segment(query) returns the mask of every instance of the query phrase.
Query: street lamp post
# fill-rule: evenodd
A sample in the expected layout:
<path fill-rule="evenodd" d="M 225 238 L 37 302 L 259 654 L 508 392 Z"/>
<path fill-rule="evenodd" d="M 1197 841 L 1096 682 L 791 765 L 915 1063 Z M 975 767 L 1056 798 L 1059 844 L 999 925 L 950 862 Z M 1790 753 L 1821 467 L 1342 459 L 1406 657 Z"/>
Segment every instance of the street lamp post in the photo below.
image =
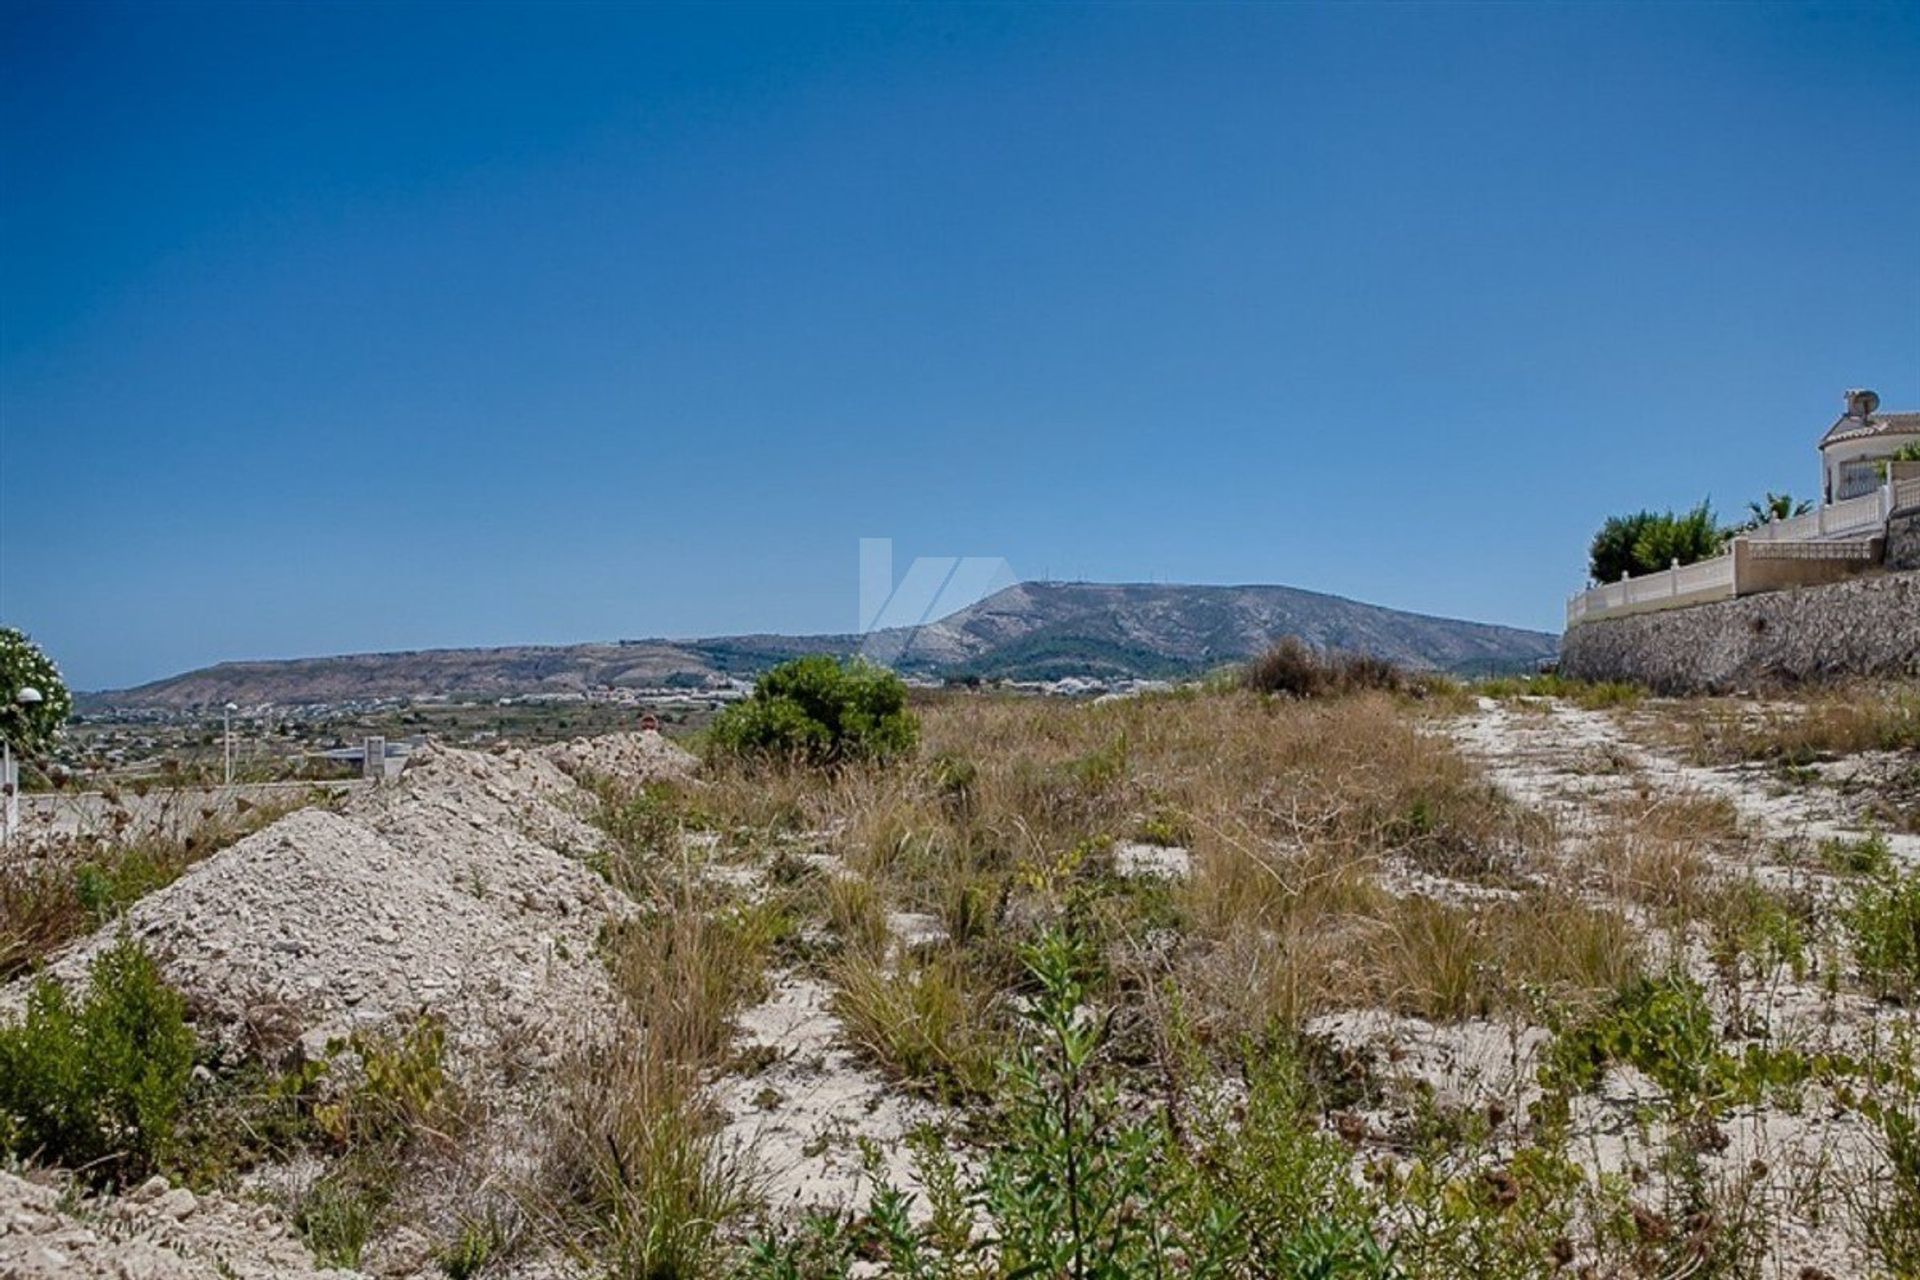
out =
<path fill-rule="evenodd" d="M 10 840 L 18 824 L 18 784 L 16 767 L 12 756 L 10 740 L 0 739 L 0 790 L 4 790 L 4 805 L 0 807 L 0 840 Z M 34 686 L 23 686 L 15 694 L 14 701 L 19 707 L 28 708 L 44 702 L 44 695 Z"/>
<path fill-rule="evenodd" d="M 233 780 L 233 746 L 231 722 L 231 716 L 238 708 L 234 702 L 228 701 L 223 708 L 224 768 L 225 786 L 231 787 Z"/>

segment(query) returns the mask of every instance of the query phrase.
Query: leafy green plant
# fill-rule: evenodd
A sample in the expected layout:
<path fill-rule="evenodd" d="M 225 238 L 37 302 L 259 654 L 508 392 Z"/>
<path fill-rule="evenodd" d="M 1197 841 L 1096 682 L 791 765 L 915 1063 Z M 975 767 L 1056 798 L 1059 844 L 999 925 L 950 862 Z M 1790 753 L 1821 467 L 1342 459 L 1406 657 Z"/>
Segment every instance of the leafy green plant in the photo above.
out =
<path fill-rule="evenodd" d="M 1617 1063 L 1635 1066 L 1673 1096 L 1689 1098 L 1699 1095 L 1707 1084 L 1709 1069 L 1720 1043 L 1711 1012 L 1698 986 L 1683 976 L 1636 980 L 1604 1010 L 1576 1025 L 1561 1029 L 1546 1053 L 1540 1072 L 1541 1084 L 1549 1091 L 1585 1092 L 1597 1087 L 1606 1068 Z"/>
<path fill-rule="evenodd" d="M 1877 462 L 1874 467 L 1882 482 L 1887 478 L 1890 463 L 1920 461 L 1920 441 L 1904 445 L 1886 458 Z"/>
<path fill-rule="evenodd" d="M 1163 847 L 1184 847 L 1192 844 L 1193 836 L 1191 821 L 1188 816 L 1170 808 L 1161 808 L 1142 818 L 1135 833 L 1135 838 L 1146 844 Z"/>
<path fill-rule="evenodd" d="M 863 1221 L 816 1216 L 796 1227 L 751 1241 L 740 1259 L 740 1273 L 752 1280 L 835 1280 L 850 1275 L 856 1258 L 886 1280 L 1038 1277 L 1091 1280 L 1176 1274 L 1195 1277 L 1270 1276 L 1285 1280 L 1383 1280 L 1395 1274 L 1391 1252 L 1374 1238 L 1369 1199 L 1349 1175 L 1346 1151 L 1307 1119 L 1302 1075 L 1283 1051 L 1249 1061 L 1244 1094 L 1236 1101 L 1214 1076 L 1183 1105 L 1185 1138 L 1177 1138 L 1164 1113 L 1141 1115 L 1124 1104 L 1117 1088 L 1110 1020 L 1094 1009 L 1088 945 L 1056 927 L 1022 951 L 1031 994 L 1017 1050 L 1002 1063 L 996 1098 L 1001 1106 L 984 1166 L 967 1178 L 936 1136 L 923 1131 L 914 1142 L 915 1167 L 932 1212 L 917 1226 L 909 1215 L 909 1198 L 888 1181 L 869 1152 L 876 1191 Z"/>
<path fill-rule="evenodd" d="M 1789 519 L 1806 514 L 1812 510 L 1814 504 L 1809 500 L 1794 500 L 1789 493 L 1776 493 L 1768 491 L 1762 499 L 1750 501 L 1748 505 L 1749 518 L 1740 528 L 1744 530 L 1756 529 L 1770 522 Z"/>
<path fill-rule="evenodd" d="M 1807 970 L 1806 909 L 1749 879 L 1738 880 L 1715 894 L 1708 907 L 1709 955 L 1722 973 L 1737 980 L 1744 959 L 1761 971 L 1774 966 L 1784 966 L 1798 979 L 1804 979 Z"/>
<path fill-rule="evenodd" d="M 1851 933 L 1853 956 L 1864 980 L 1878 995 L 1911 999 L 1920 983 L 1920 871 L 1887 870 L 1856 883 L 1844 915 Z"/>
<path fill-rule="evenodd" d="M 0 1027 L 0 1148 L 15 1158 L 40 1160 L 86 1171 L 95 1181 L 123 1181 L 149 1173 L 167 1152 L 190 1078 L 195 1046 L 180 995 L 164 984 L 150 955 L 125 933 L 90 964 L 87 991 L 77 1002 L 57 980 L 43 975 L 31 987 L 22 1021 Z"/>
<path fill-rule="evenodd" d="M 1891 849 L 1883 834 L 1875 832 L 1858 841 L 1835 838 L 1822 841 L 1818 850 L 1820 861 L 1827 869 L 1837 875 L 1883 877 L 1891 872 L 1893 866 Z"/>
<path fill-rule="evenodd" d="M 810 655 L 778 665 L 760 678 L 751 697 L 726 709 L 711 725 L 709 741 L 714 750 L 726 755 L 790 760 L 817 765 L 860 759 L 886 759 L 910 752 L 918 741 L 918 724 L 906 706 L 906 687 L 896 674 L 864 661 L 841 661 L 825 655 Z"/>
<path fill-rule="evenodd" d="M 435 1121 L 449 1102 L 448 1083 L 444 1068 L 445 1027 L 437 1018 L 421 1017 L 397 1037 L 359 1033 L 329 1046 L 330 1058 L 348 1050 L 359 1058 L 361 1076 L 335 1101 L 316 1107 L 316 1119 L 325 1132 L 344 1148 L 364 1147 L 403 1141 Z"/>
<path fill-rule="evenodd" d="M 1617 581 L 1624 575 L 1634 576 L 1666 569 L 1675 561 L 1684 565 L 1721 554 L 1727 540 L 1727 532 L 1719 527 L 1709 502 L 1704 501 L 1684 513 L 1643 511 L 1607 519 L 1593 539 L 1589 551 L 1589 576 L 1601 583 Z"/>
<path fill-rule="evenodd" d="M 316 1104 L 311 1112 L 315 1126 L 336 1157 L 326 1173 L 293 1204 L 293 1221 L 318 1258 L 331 1265 L 353 1268 L 401 1186 L 404 1164 L 427 1135 L 452 1131 L 459 1116 L 458 1102 L 444 1069 L 445 1029 L 441 1020 L 423 1015 L 398 1034 L 359 1033 L 328 1044 L 329 1068 L 358 1061 L 358 1072 L 329 1100 Z"/>
<path fill-rule="evenodd" d="M 1737 1055 L 1724 1046 L 1700 986 L 1678 974 L 1635 981 L 1608 1006 L 1574 1025 L 1561 1027 L 1547 1050 L 1539 1072 L 1549 1116 L 1562 1112 L 1569 1094 L 1595 1090 L 1609 1066 L 1632 1065 L 1661 1087 L 1673 1112 L 1684 1119 L 1710 1113 L 1728 1105 L 1792 1101 L 1801 1087 L 1814 1078 L 1833 1079 L 1858 1072 L 1859 1063 L 1839 1055 L 1805 1055 L 1793 1049 L 1751 1044 Z"/>
<path fill-rule="evenodd" d="M 1875 1128 L 1883 1164 L 1877 1175 L 1845 1190 L 1848 1206 L 1883 1275 L 1904 1276 L 1920 1275 L 1920 1075 L 1916 1071 L 1916 1030 L 1909 1024 L 1897 1028 L 1883 1057 L 1875 1064 L 1879 1087 L 1853 1100 Z"/>
<path fill-rule="evenodd" d="M 0 627 L 0 736 L 18 753 L 37 753 L 50 744 L 72 712 L 72 697 L 56 665 L 26 634 L 14 627 Z M 21 702 L 20 691 L 31 688 L 41 696 L 37 702 Z"/>

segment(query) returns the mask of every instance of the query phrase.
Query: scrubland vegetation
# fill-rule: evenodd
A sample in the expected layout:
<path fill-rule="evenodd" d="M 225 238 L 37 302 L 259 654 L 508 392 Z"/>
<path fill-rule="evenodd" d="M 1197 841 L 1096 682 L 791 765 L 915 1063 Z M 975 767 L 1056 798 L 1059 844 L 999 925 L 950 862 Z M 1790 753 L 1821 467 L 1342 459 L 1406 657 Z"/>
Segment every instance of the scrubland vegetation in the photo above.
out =
<path fill-rule="evenodd" d="M 719 731 L 698 777 L 637 784 L 591 776 L 596 868 L 633 906 L 578 963 L 605 966 L 619 1007 L 540 1082 L 535 1165 L 498 1171 L 436 1244 L 435 1265 L 451 1276 L 511 1275 L 536 1261 L 589 1276 L 1214 1276 L 1342 1277 L 1911 1275 L 1920 1263 L 1920 1088 L 1912 1008 L 1920 983 L 1920 872 L 1891 835 L 1805 838 L 1768 827 L 1727 795 L 1650 771 L 1653 751 L 1692 767 L 1914 751 L 1912 691 L 1856 690 L 1776 704 L 1656 704 L 1628 690 L 1537 680 L 1462 690 L 1370 664 L 1279 650 L 1236 683 L 1094 704 L 954 691 L 907 702 L 878 672 L 829 665 L 796 674 Z M 131 940 L 82 1001 L 42 984 L 0 1046 L 7 1151 L 120 1184 L 156 1169 L 211 1187 L 302 1152 L 326 1164 L 285 1206 L 322 1260 L 358 1263 L 400 1181 L 466 1160 L 485 1111 L 460 1085 L 432 1019 L 340 1044 L 315 1061 L 195 1043 Z M 819 990 L 837 1041 L 926 1118 L 902 1131 L 851 1113 L 819 1145 L 842 1144 L 867 1174 L 796 1203 L 771 1199 L 763 1157 L 716 1098 L 736 1081 L 768 1116 L 790 1106 L 780 1042 L 742 1039 L 752 1012 L 796 985 Z M 170 1046 L 147 1075 L 127 1076 L 127 1036 Z"/>

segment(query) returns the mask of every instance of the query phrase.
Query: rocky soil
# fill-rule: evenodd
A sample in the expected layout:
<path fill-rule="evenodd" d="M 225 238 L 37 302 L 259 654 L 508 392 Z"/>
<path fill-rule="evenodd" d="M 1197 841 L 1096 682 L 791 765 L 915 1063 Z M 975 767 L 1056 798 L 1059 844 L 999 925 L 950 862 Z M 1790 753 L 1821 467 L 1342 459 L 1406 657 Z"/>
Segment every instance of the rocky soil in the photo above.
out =
<path fill-rule="evenodd" d="M 0 1172 L 0 1274 L 11 1280 L 70 1280 L 77 1277 L 110 1277 L 114 1280 L 303 1280 L 307 1277 L 358 1280 L 359 1272 L 317 1269 L 306 1249 L 270 1207 L 221 1197 L 201 1196 L 157 1178 L 124 1197 L 93 1201 L 64 1195 L 60 1189 Z"/>
<path fill-rule="evenodd" d="M 1501 704 L 1483 698 L 1478 713 L 1455 722 L 1452 737 L 1512 799 L 1551 818 L 1558 836 L 1559 876 L 1593 879 L 1596 839 L 1619 819 L 1607 807 L 1630 798 L 1725 802 L 1737 817 L 1739 836 L 1732 852 L 1714 857 L 1707 873 L 1726 882 L 1746 877 L 1773 888 L 1830 900 L 1837 888 L 1815 856 L 1821 842 L 1882 836 L 1896 860 L 1920 859 L 1920 837 L 1879 834 L 1831 788 L 1785 788 L 1759 766 L 1702 767 L 1683 762 L 1633 733 L 1634 719 L 1543 700 Z M 1725 1145 L 1705 1161 L 1712 1176 L 1726 1186 L 1743 1186 L 1753 1204 L 1766 1206 L 1774 1229 L 1766 1251 L 1765 1275 L 1790 1278 L 1867 1274 L 1844 1213 L 1823 1211 L 1836 1179 L 1861 1184 L 1877 1161 L 1874 1129 L 1858 1112 L 1824 1105 L 1816 1088 L 1793 1110 L 1763 1105 L 1735 1107 L 1720 1129 Z M 1382 1048 L 1411 1078 L 1471 1107 L 1498 1101 L 1514 1110 L 1531 1102 L 1537 1054 L 1547 1038 L 1537 1029 L 1474 1023 L 1436 1029 L 1418 1021 L 1353 1018 L 1331 1029 L 1339 1041 Z M 1745 1025 L 1763 1040 L 1868 1055 L 1890 1033 L 1886 1009 L 1864 995 L 1821 990 L 1818 975 L 1774 974 L 1759 1001 L 1742 1011 L 1731 1008 L 1705 949 L 1696 942 L 1679 958 L 1728 1027 Z M 1613 1071 L 1598 1097 L 1579 1099 L 1573 1125 L 1589 1167 L 1626 1176 L 1654 1164 L 1672 1135 L 1649 1131 L 1637 1119 L 1651 1084 L 1628 1067 Z M 1645 925 L 1644 913 L 1632 902 L 1614 904 Z"/>
<path fill-rule="evenodd" d="M 535 1141 L 514 1118 L 535 1113 L 539 1083 L 560 1058 L 613 1019 L 615 997 L 595 946 L 606 924 L 632 907 L 589 866 L 603 839 L 586 820 L 591 797 L 568 770 L 642 780 L 690 771 L 692 757 L 653 734 L 633 734 L 573 742 L 545 752 L 479 752 L 435 746 L 416 754 L 398 783 L 356 792 L 333 807 L 302 808 L 208 858 L 134 905 L 124 919 L 55 956 L 47 971 L 71 986 L 84 985 L 89 962 L 125 928 L 145 943 L 185 997 L 201 1037 L 256 1052 L 298 1046 L 309 1056 L 356 1029 L 392 1029 L 425 1014 L 445 1021 L 449 1067 L 465 1095 L 504 1121 L 477 1141 L 514 1149 Z M 0 1274 L 151 1277 L 308 1275 L 313 1263 L 272 1208 L 151 1185 L 128 1197 L 70 1204 L 58 1191 L 7 1177 L 0 1185 Z M 29 986 L 23 978 L 0 993 L 0 1012 L 18 1013 Z M 529 1163 L 530 1152 L 502 1149 L 487 1156 L 497 1167 Z M 289 1180 L 299 1171 L 267 1172 L 263 1184 Z"/>

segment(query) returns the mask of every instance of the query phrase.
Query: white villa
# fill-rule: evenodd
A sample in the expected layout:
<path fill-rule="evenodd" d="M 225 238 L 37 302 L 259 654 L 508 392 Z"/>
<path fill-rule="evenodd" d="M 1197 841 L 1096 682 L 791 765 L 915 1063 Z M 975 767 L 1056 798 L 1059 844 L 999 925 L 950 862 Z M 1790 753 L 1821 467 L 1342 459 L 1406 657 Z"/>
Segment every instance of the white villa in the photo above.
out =
<path fill-rule="evenodd" d="M 1764 592 L 1835 582 L 1863 572 L 1920 568 L 1912 561 L 1916 513 L 1920 513 L 1920 461 L 1894 461 L 1906 446 L 1920 446 L 1920 412 L 1879 413 L 1879 396 L 1871 390 L 1857 389 L 1845 392 L 1846 411 L 1819 440 L 1823 474 L 1822 503 L 1812 511 L 1759 525 L 1734 537 L 1725 555 L 1592 587 L 1567 600 L 1568 627 L 1584 621 L 1707 603 Z M 1889 534 L 1896 522 L 1901 531 L 1898 556 L 1891 553 Z"/>
<path fill-rule="evenodd" d="M 1920 445 L 1920 412 L 1879 413 L 1879 396 L 1871 390 L 1856 389 L 1845 392 L 1846 411 L 1826 433 L 1819 444 L 1823 465 L 1823 502 L 1831 503 L 1861 496 L 1885 484 L 1884 463 L 1905 446 Z"/>

